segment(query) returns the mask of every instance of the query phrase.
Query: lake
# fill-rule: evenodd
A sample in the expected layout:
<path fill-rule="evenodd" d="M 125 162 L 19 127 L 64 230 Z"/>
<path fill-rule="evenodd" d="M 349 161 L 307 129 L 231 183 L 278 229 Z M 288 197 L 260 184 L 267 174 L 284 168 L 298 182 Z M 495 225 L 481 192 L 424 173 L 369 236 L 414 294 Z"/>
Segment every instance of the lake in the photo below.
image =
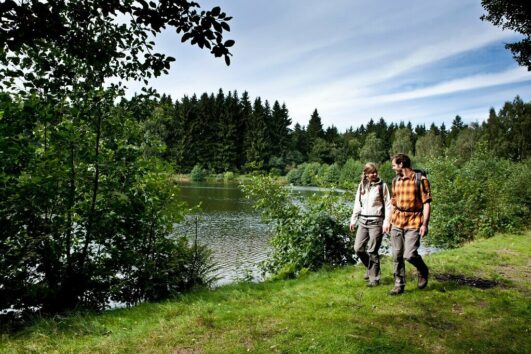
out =
<path fill-rule="evenodd" d="M 198 243 L 207 245 L 213 252 L 213 257 L 219 268 L 219 278 L 218 285 L 226 284 L 250 275 L 256 280 L 260 280 L 260 273 L 258 267 L 258 263 L 266 258 L 269 250 L 269 241 L 272 235 L 272 227 L 261 222 L 259 213 L 252 208 L 252 202 L 246 199 L 236 183 L 227 184 L 207 182 L 195 183 L 191 182 L 187 183 L 182 182 L 180 186 L 180 196 L 190 207 L 201 203 L 201 212 L 188 216 L 186 223 L 176 225 L 177 232 L 187 236 L 191 240 L 195 239 L 196 228 L 195 221 L 197 217 L 197 235 Z M 304 195 L 309 195 L 320 190 L 319 188 L 309 187 L 296 187 L 297 191 Z"/>
<path fill-rule="evenodd" d="M 182 182 L 180 186 L 180 198 L 190 206 L 201 204 L 201 211 L 187 217 L 187 221 L 176 226 L 176 231 L 187 236 L 190 240 L 194 240 L 196 233 L 195 221 L 197 218 L 197 237 L 198 243 L 207 245 L 213 252 L 213 257 L 219 268 L 217 285 L 222 285 L 251 276 L 256 280 L 260 280 L 260 272 L 258 268 L 258 263 L 266 258 L 270 248 L 269 241 L 272 235 L 272 227 L 261 222 L 259 213 L 252 208 L 252 202 L 245 198 L 238 185 L 234 183 L 228 184 L 207 182 L 195 183 L 191 182 L 187 183 Z M 295 187 L 294 189 L 303 196 L 312 194 L 321 190 L 320 188 L 310 187 Z M 418 251 L 422 254 L 435 251 L 422 246 Z"/>

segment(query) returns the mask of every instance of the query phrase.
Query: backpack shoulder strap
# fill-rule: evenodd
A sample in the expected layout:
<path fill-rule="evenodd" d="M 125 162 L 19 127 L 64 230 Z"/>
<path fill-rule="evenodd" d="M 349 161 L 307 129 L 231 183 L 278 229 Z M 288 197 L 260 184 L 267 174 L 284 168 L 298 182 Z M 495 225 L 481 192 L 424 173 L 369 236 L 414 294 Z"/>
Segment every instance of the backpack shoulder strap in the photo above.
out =
<path fill-rule="evenodd" d="M 362 182 L 360 182 L 360 184 L 358 186 L 359 195 L 359 199 L 360 207 L 363 207 L 361 196 L 362 192 L 361 194 Z"/>
<path fill-rule="evenodd" d="M 417 196 L 419 200 L 422 200 L 421 189 L 425 191 L 424 189 L 424 185 L 422 182 L 423 173 L 419 171 L 416 171 L 415 173 L 416 191 Z"/>
<path fill-rule="evenodd" d="M 382 180 L 381 182 L 378 186 L 379 193 L 382 204 L 382 214 L 385 218 L 385 205 L 384 194 L 383 189 L 384 183 Z"/>

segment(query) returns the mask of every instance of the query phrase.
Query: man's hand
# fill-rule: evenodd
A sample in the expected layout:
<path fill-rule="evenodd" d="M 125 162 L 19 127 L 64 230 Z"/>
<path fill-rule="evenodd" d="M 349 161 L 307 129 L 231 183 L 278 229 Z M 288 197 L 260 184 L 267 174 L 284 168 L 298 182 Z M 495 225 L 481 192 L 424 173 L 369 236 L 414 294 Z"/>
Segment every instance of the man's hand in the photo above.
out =
<path fill-rule="evenodd" d="M 427 235 L 428 231 L 428 226 L 423 224 L 420 228 L 419 233 L 421 237 L 423 237 Z"/>

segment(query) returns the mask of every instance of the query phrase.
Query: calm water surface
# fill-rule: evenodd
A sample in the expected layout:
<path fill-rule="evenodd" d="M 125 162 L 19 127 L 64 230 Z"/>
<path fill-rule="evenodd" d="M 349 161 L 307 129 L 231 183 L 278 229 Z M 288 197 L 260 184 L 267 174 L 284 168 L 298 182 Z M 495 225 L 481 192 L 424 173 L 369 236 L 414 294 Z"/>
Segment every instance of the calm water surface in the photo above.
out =
<path fill-rule="evenodd" d="M 252 202 L 245 199 L 237 184 L 209 183 L 203 182 L 201 183 L 182 183 L 180 187 L 180 197 L 190 206 L 201 204 L 201 211 L 188 217 L 186 222 L 176 225 L 176 231 L 194 240 L 196 233 L 195 221 L 197 217 L 197 238 L 199 243 L 207 245 L 213 252 L 213 258 L 219 267 L 218 274 L 219 278 L 218 285 L 226 284 L 250 275 L 256 280 L 260 280 L 260 273 L 258 267 L 258 263 L 266 258 L 270 248 L 269 241 L 272 235 L 272 227 L 261 222 L 259 213 L 252 208 Z M 303 196 L 318 192 L 318 188 L 307 187 L 309 188 L 297 187 L 297 191 Z M 434 250 L 421 247 L 420 253 L 432 252 Z"/>
<path fill-rule="evenodd" d="M 177 226 L 177 230 L 186 235 L 193 241 L 196 233 L 195 220 L 197 216 L 197 238 L 199 243 L 207 245 L 213 252 L 214 260 L 220 268 L 218 274 L 220 278 L 219 285 L 231 282 L 250 274 L 256 279 L 259 279 L 258 263 L 266 258 L 269 248 L 268 242 L 272 234 L 271 226 L 261 222 L 259 214 L 253 210 L 251 202 L 244 197 L 237 184 L 197 183 L 183 183 L 180 187 L 180 197 L 190 206 L 201 204 L 201 211 L 188 217 L 187 222 Z"/>

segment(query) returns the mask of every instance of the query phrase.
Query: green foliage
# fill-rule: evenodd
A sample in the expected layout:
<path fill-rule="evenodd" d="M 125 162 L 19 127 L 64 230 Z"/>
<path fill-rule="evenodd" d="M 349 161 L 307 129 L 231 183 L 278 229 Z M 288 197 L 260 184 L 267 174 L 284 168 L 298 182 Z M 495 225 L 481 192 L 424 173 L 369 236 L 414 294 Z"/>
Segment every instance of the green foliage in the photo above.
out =
<path fill-rule="evenodd" d="M 443 152 L 443 144 L 442 137 L 434 132 L 430 130 L 427 134 L 419 138 L 416 143 L 415 154 L 415 158 L 426 159 L 434 158 L 442 156 Z"/>
<path fill-rule="evenodd" d="M 195 165 L 190 174 L 191 178 L 191 180 L 195 182 L 199 182 L 204 181 L 205 177 L 206 177 L 206 173 L 202 166 L 198 164 L 196 165 Z"/>
<path fill-rule="evenodd" d="M 531 18 L 528 3 L 524 1 L 506 0 L 482 0 L 481 2 L 483 7 L 488 13 L 481 16 L 481 20 L 486 20 L 503 29 L 509 29 L 517 32 L 525 36 L 520 41 L 506 44 L 505 47 L 511 51 L 515 60 L 522 66 L 526 66 L 529 72 L 531 69 L 531 28 L 529 25 Z"/>
<path fill-rule="evenodd" d="M 341 170 L 338 164 L 334 163 L 335 164 L 330 165 L 326 172 L 325 176 L 324 177 L 324 182 L 329 185 L 338 185 L 340 181 L 341 175 Z"/>
<path fill-rule="evenodd" d="M 340 187 L 350 190 L 355 190 L 360 180 L 360 178 L 363 168 L 363 164 L 360 162 L 352 159 L 348 159 L 341 169 L 340 182 Z"/>
<path fill-rule="evenodd" d="M 315 162 L 313 163 L 309 163 L 304 165 L 304 169 L 301 176 L 301 184 L 305 186 L 312 186 L 318 185 L 318 178 L 317 178 L 319 170 L 321 166 L 319 163 Z"/>
<path fill-rule="evenodd" d="M 413 150 L 412 133 L 409 128 L 400 128 L 394 132 L 394 136 L 391 149 L 389 153 L 390 156 L 393 156 L 399 153 L 403 153 L 405 154 L 412 155 Z M 379 162 L 381 161 L 376 161 Z"/>
<path fill-rule="evenodd" d="M 461 165 L 470 160 L 474 153 L 476 149 L 477 144 L 481 139 L 481 134 L 480 130 L 476 127 L 467 127 L 461 130 L 460 130 L 455 139 L 450 146 L 447 153 L 450 156 L 456 158 L 458 164 Z"/>
<path fill-rule="evenodd" d="M 138 80 L 168 73 L 171 63 L 176 59 L 154 51 L 154 39 L 165 29 L 170 28 L 182 35 L 182 42 L 190 40 L 191 44 L 202 48 L 206 47 L 216 57 L 223 56 L 228 66 L 230 59 L 229 49 L 235 42 L 231 40 L 223 41 L 223 33 L 230 30 L 228 23 L 231 19 L 217 7 L 209 11 L 198 11 L 199 3 L 183 0 L 177 5 L 165 0 L 160 3 L 140 1 L 116 2 L 86 2 L 81 7 L 78 1 L 64 0 L 52 2 L 25 2 L 7 1 L 0 4 L 0 43 L 2 55 L 0 55 L 0 88 L 8 88 L 17 91 L 21 84 L 32 93 L 44 89 L 51 94 L 66 93 L 78 86 L 87 91 L 91 87 L 101 87 L 107 77 Z"/>
<path fill-rule="evenodd" d="M 474 239 L 476 235 L 489 237 L 498 232 L 518 230 L 528 225 L 530 214 L 531 191 L 528 182 L 531 177 L 529 164 L 519 164 L 503 159 L 496 158 L 486 150 L 484 146 L 480 146 L 472 158 L 460 168 L 454 159 L 450 158 L 438 159 L 431 159 L 427 165 L 430 172 L 429 178 L 434 196 L 432 218 L 430 223 L 431 235 L 428 239 L 435 245 L 445 247 L 456 247 L 467 241 Z"/>
<path fill-rule="evenodd" d="M 102 309 L 110 300 L 129 303 L 166 298 L 203 282 L 201 267 L 207 267 L 206 250 L 192 250 L 186 241 L 172 235 L 174 223 L 182 219 L 186 208 L 177 198 L 177 187 L 172 181 L 173 169 L 154 155 L 165 149 L 161 142 L 151 138 L 147 130 L 148 121 L 140 122 L 133 118 L 126 106 L 114 106 L 115 96 L 113 91 L 92 91 L 84 102 L 74 106 L 64 105 L 56 106 L 39 99 L 12 101 L 6 96 L 0 96 L 0 103 L 5 115 L 0 122 L 0 149 L 3 153 L 3 166 L 0 172 L 0 255 L 0 308 L 28 309 L 32 307 L 41 309 L 42 313 L 54 313 L 81 307 Z"/>
<path fill-rule="evenodd" d="M 223 179 L 225 183 L 232 181 L 235 179 L 235 175 L 234 172 L 230 171 L 228 171 L 223 174 Z"/>
<path fill-rule="evenodd" d="M 378 172 L 380 177 L 383 181 L 387 183 L 390 189 L 391 187 L 393 178 L 397 175 L 396 174 L 392 168 L 391 160 L 390 162 L 389 160 L 379 165 Z"/>
<path fill-rule="evenodd" d="M 289 183 L 295 185 L 300 185 L 302 184 L 301 180 L 302 174 L 304 170 L 305 164 L 302 164 L 297 167 L 292 169 L 287 173 L 286 177 Z"/>
<path fill-rule="evenodd" d="M 302 269 L 316 270 L 325 265 L 340 265 L 354 262 L 352 249 L 353 241 L 347 227 L 347 221 L 350 214 L 350 209 L 345 202 L 346 195 L 331 191 L 300 200 L 300 203 L 294 203 L 290 191 L 270 177 L 255 177 L 244 184 L 242 188 L 247 198 L 254 200 L 254 207 L 262 212 L 262 217 L 266 222 L 273 223 L 275 227 L 275 234 L 271 240 L 272 252 L 263 265 L 265 271 L 272 275 L 284 278 L 296 277 Z"/>
<path fill-rule="evenodd" d="M 379 163 L 382 162 L 388 158 L 388 154 L 386 153 L 384 144 L 382 140 L 377 137 L 376 133 L 369 133 L 365 139 L 365 143 L 361 149 L 359 154 L 362 161 Z"/>

